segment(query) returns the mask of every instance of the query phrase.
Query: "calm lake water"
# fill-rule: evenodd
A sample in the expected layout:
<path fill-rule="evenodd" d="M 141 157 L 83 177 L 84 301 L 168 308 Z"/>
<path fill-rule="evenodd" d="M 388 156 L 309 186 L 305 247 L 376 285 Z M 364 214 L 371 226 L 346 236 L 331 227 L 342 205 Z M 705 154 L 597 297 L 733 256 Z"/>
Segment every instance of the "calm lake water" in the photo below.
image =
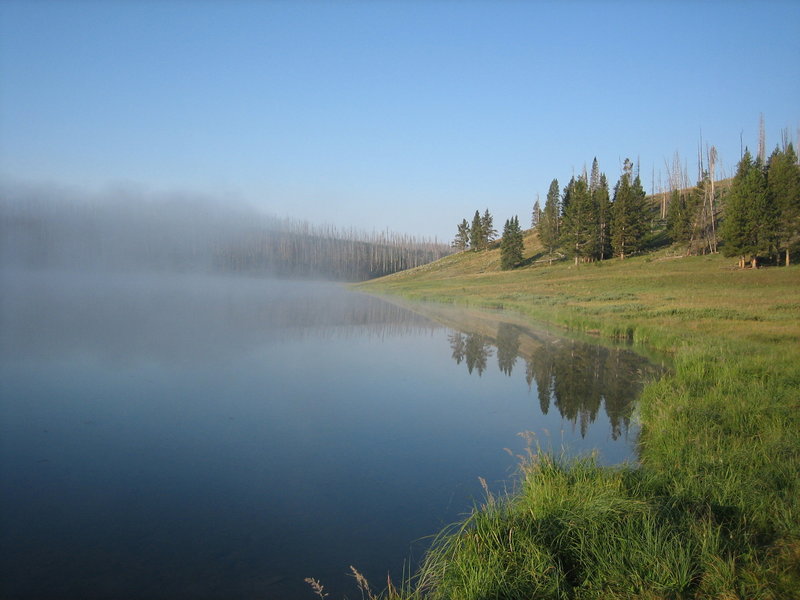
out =
<path fill-rule="evenodd" d="M 542 445 L 575 453 L 599 449 L 600 460 L 610 464 L 634 458 L 633 403 L 652 367 L 635 354 L 557 337 L 490 314 L 400 305 L 349 291 L 339 285 L 191 275 L 92 275 L 71 273 L 3 271 L 0 298 L 0 570 L 1 598 L 207 599 L 314 599 L 303 578 L 318 578 L 334 598 L 358 595 L 348 567 L 353 564 L 379 588 L 422 554 L 430 536 L 483 500 L 479 475 L 496 491 L 511 481 L 524 441 L 518 433 L 531 430 Z"/>

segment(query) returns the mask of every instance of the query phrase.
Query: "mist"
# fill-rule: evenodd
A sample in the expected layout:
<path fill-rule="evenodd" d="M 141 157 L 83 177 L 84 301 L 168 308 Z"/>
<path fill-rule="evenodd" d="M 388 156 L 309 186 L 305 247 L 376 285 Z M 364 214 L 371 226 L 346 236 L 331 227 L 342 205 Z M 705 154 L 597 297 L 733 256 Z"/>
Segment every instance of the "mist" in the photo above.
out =
<path fill-rule="evenodd" d="M 430 262 L 448 254 L 450 247 L 428 239 L 388 232 L 371 233 L 281 218 L 261 212 L 241 201 L 183 192 L 165 193 L 143 191 L 132 186 L 120 187 L 100 193 L 43 185 L 15 184 L 0 187 L 0 265 L 41 269 L 237 273 L 278 277 L 351 281 L 369 279 Z"/>

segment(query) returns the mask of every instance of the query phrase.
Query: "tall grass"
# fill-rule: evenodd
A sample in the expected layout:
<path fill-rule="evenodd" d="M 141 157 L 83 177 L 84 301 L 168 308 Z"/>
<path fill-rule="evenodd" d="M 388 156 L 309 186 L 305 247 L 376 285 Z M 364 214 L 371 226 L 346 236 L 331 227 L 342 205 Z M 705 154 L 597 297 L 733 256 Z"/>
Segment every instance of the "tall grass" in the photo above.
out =
<path fill-rule="evenodd" d="M 562 265 L 532 267 L 509 273 L 491 272 L 492 258 L 464 252 L 418 273 L 406 273 L 366 285 L 366 289 L 467 305 L 499 307 L 568 328 L 627 340 L 673 355 L 674 371 L 647 386 L 640 401 L 639 465 L 599 467 L 591 457 L 570 460 L 534 452 L 521 465 L 517 489 L 500 499 L 489 496 L 464 521 L 437 535 L 418 573 L 395 592 L 398 597 L 469 600 L 541 598 L 545 599 L 634 598 L 800 598 L 800 302 L 800 267 L 736 271 L 720 256 L 659 260 L 659 255 L 578 268 Z M 484 273 L 476 273 L 476 263 L 484 265 Z"/>

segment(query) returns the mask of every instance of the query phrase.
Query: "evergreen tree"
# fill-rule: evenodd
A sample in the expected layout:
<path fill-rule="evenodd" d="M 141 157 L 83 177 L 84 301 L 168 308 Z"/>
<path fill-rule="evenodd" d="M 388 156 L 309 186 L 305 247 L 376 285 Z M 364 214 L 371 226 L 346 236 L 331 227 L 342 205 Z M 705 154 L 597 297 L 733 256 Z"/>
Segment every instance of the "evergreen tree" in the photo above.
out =
<path fill-rule="evenodd" d="M 485 247 L 484 242 L 484 236 L 481 217 L 479 212 L 477 209 L 473 218 L 469 236 L 471 249 L 478 251 L 483 249 Z"/>
<path fill-rule="evenodd" d="M 542 212 L 537 193 L 537 199 L 534 204 L 533 207 L 531 223 L 531 228 L 534 229 L 537 227 L 540 221 Z"/>
<path fill-rule="evenodd" d="M 524 245 L 523 233 L 520 227 L 518 217 L 515 216 L 505 222 L 500 248 L 501 252 L 501 269 L 506 270 L 512 269 L 520 263 L 523 259 Z"/>
<path fill-rule="evenodd" d="M 469 244 L 470 234 L 470 225 L 464 218 L 461 223 L 457 227 L 457 233 L 451 245 L 459 251 L 465 251 Z"/>
<path fill-rule="evenodd" d="M 667 218 L 667 224 L 670 237 L 673 242 L 682 243 L 687 243 L 691 239 L 692 223 L 692 213 L 686 195 L 677 189 L 672 191 L 669 202 Z"/>
<path fill-rule="evenodd" d="M 722 234 L 725 242 L 724 251 L 725 256 L 739 256 L 742 268 L 749 257 L 753 269 L 757 267 L 759 257 L 770 255 L 775 249 L 777 218 L 777 212 L 768 192 L 765 174 L 760 161 L 753 162 L 750 152 L 746 151 L 738 166 L 727 197 L 725 217 L 722 227 Z"/>
<path fill-rule="evenodd" d="M 604 173 L 601 173 L 598 178 L 598 184 L 591 192 L 593 201 L 597 215 L 597 235 L 598 235 L 596 251 L 600 260 L 603 260 L 611 255 L 611 238 L 610 234 L 611 226 L 611 204 L 607 179 Z M 596 163 L 596 158 L 593 165 L 593 174 Z"/>
<path fill-rule="evenodd" d="M 538 228 L 538 232 L 539 238 L 548 253 L 552 254 L 558 245 L 559 225 L 559 184 L 556 178 L 551 183 L 548 192 L 545 207 L 542 213 Z"/>
<path fill-rule="evenodd" d="M 615 187 L 614 200 L 612 210 L 611 244 L 614 254 L 623 259 L 628 255 L 640 249 L 643 243 L 643 238 L 646 228 L 645 194 L 638 176 L 633 176 L 634 165 L 629 159 L 625 159 L 623 173 Z"/>
<path fill-rule="evenodd" d="M 481 225 L 483 237 L 483 247 L 486 248 L 496 238 L 497 232 L 493 227 L 493 218 L 487 208 L 481 218 Z"/>
<path fill-rule="evenodd" d="M 776 230 L 778 250 L 786 254 L 784 261 L 787 267 L 790 263 L 790 251 L 800 245 L 800 167 L 797 163 L 797 157 L 791 143 L 782 151 L 776 149 L 770 157 L 767 174 L 767 187 L 770 198 L 776 209 L 778 221 Z"/>
<path fill-rule="evenodd" d="M 566 207 L 562 229 L 562 241 L 574 258 L 576 263 L 593 259 L 597 256 L 597 246 L 599 238 L 597 210 L 590 192 L 586 178 L 582 176 L 577 179 L 571 179 L 565 190 L 564 196 Z"/>
<path fill-rule="evenodd" d="M 595 156 L 592 163 L 591 173 L 589 181 L 589 189 L 590 193 L 594 194 L 602 185 L 601 178 L 602 176 L 599 170 L 599 164 Z"/>

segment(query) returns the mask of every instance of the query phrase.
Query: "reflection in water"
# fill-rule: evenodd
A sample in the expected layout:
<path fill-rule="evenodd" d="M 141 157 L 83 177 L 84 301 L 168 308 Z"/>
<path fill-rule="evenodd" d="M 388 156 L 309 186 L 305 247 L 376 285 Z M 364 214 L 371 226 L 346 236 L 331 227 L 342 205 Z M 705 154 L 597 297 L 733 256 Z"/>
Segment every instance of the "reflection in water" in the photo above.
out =
<path fill-rule="evenodd" d="M 448 336 L 451 346 L 453 359 L 459 364 L 464 360 L 470 375 L 475 370 L 479 376 L 483 374 L 487 366 L 488 358 L 492 355 L 492 351 L 489 339 L 482 335 L 473 333 L 464 335 L 460 332 L 454 332 Z"/>
<path fill-rule="evenodd" d="M 477 477 L 493 482 L 506 481 L 514 462 L 502 449 L 516 444 L 519 431 L 553 431 L 570 454 L 598 450 L 605 465 L 634 457 L 625 435 L 644 362 L 625 351 L 589 346 L 529 328 L 496 315 L 457 313 L 383 301 L 330 284 L 187 275 L 0 272 L 0 597 L 24 599 L 114 598 L 121 600 L 272 598 L 301 600 L 312 595 L 303 578 L 318 577 L 334 597 L 343 597 L 354 588 L 347 567 L 354 564 L 374 583 L 401 575 L 409 553 L 420 557 L 428 536 L 459 517 L 483 494 Z M 594 423 L 603 407 L 613 424 Z"/>
<path fill-rule="evenodd" d="M 459 330 L 449 335 L 452 356 L 458 365 L 465 361 L 469 373 L 483 374 L 495 347 L 499 371 L 510 377 L 520 357 L 525 362 L 525 377 L 529 390 L 535 389 L 541 413 L 546 416 L 553 404 L 562 418 L 578 426 L 582 438 L 586 436 L 589 426 L 594 423 L 602 408 L 609 420 L 612 440 L 627 435 L 635 402 L 647 377 L 654 375 L 660 370 L 640 356 L 624 348 L 606 347 L 535 331 L 523 325 L 499 320 L 501 316 L 449 310 L 443 307 L 428 307 L 421 305 L 415 309 Z"/>
<path fill-rule="evenodd" d="M 499 325 L 496 339 L 498 351 L 498 366 L 503 373 L 510 376 L 517 359 L 519 351 L 519 331 L 512 325 L 508 323 L 502 323 Z"/>
<path fill-rule="evenodd" d="M 134 364 L 144 362 L 231 361 L 269 341 L 274 343 L 317 338 L 400 335 L 432 330 L 441 326 L 409 310 L 363 294 L 356 294 L 337 284 L 310 282 L 294 282 L 187 274 L 124 274 L 10 270 L 0 271 L 0 328 L 0 356 L 3 360 L 54 359 L 80 354 L 114 360 L 117 364 Z"/>

